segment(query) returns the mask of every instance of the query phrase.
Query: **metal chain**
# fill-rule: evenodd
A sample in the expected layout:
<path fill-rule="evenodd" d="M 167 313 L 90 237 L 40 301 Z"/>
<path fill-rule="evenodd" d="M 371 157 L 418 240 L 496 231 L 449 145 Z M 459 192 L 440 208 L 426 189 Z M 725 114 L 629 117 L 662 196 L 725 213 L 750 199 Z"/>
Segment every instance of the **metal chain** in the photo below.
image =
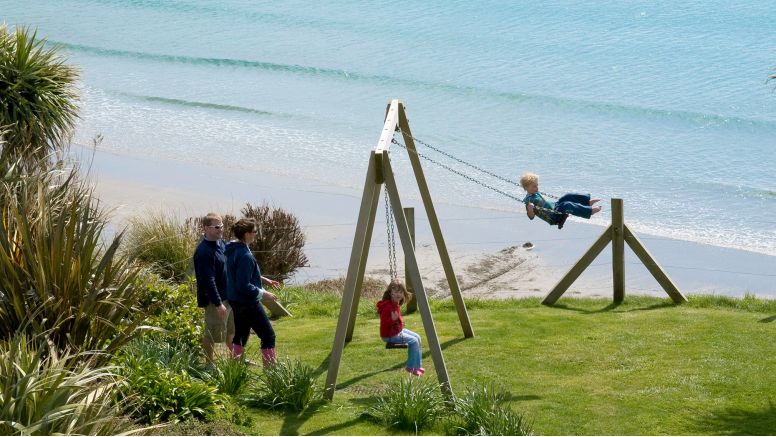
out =
<path fill-rule="evenodd" d="M 394 220 L 392 207 L 390 204 L 387 188 L 384 193 L 386 220 L 386 225 L 389 268 L 391 281 L 397 279 L 398 275 L 396 256 L 394 224 Z"/>
<path fill-rule="evenodd" d="M 395 139 L 392 139 L 392 143 L 397 145 L 403 148 L 409 152 L 415 153 L 418 156 L 432 163 L 445 169 L 462 177 L 483 187 L 491 190 L 518 202 L 523 203 L 523 199 L 517 197 L 495 187 L 478 180 L 464 173 L 445 164 L 435 160 L 417 151 L 408 149 L 405 145 Z M 540 209 L 555 213 L 555 211 L 551 209 L 535 206 L 535 209 Z"/>
<path fill-rule="evenodd" d="M 508 178 L 498 175 L 478 166 L 456 157 L 426 142 L 415 137 L 408 133 L 404 133 L 401 128 L 397 128 L 397 131 L 413 139 L 413 141 L 422 145 L 458 162 L 483 173 L 519 188 L 522 188 L 520 184 Z M 542 195 L 556 199 L 559 197 L 542 192 L 539 193 Z"/>

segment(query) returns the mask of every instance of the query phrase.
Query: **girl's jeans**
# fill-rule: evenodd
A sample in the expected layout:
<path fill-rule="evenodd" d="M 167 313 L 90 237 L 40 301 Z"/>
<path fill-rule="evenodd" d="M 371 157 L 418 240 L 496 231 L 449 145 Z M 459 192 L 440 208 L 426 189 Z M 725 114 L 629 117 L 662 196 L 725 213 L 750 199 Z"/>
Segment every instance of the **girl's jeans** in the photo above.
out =
<path fill-rule="evenodd" d="M 592 208 L 589 204 L 591 197 L 589 194 L 567 193 L 559 198 L 555 206 L 555 210 L 588 219 L 592 216 Z"/>
<path fill-rule="evenodd" d="M 420 336 L 416 333 L 407 329 L 403 329 L 400 333 L 392 337 L 382 337 L 382 340 L 387 343 L 404 343 L 408 344 L 408 359 L 406 365 L 407 368 L 420 368 L 421 364 L 422 348 Z"/>

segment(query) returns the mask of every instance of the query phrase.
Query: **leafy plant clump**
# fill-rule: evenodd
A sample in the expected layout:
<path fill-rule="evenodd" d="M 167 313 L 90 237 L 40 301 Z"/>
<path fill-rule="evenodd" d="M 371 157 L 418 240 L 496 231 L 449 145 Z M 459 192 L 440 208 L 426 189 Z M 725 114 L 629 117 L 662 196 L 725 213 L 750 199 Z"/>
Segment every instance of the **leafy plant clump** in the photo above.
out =
<path fill-rule="evenodd" d="M 273 409 L 281 409 L 295 411 L 301 411 L 311 405 L 321 395 L 315 384 L 316 376 L 313 368 L 299 361 L 280 360 L 276 365 L 266 368 L 253 392 L 244 398 L 248 404 L 255 407 Z"/>
<path fill-rule="evenodd" d="M 468 390 L 465 395 L 455 400 L 454 413 L 451 418 L 449 426 L 451 434 L 462 435 L 502 435 L 529 436 L 533 435 L 532 426 L 519 414 L 515 412 L 505 405 L 508 394 L 491 385 L 487 385 Z"/>
<path fill-rule="evenodd" d="M 154 335 L 185 344 L 194 349 L 198 348 L 201 344 L 204 323 L 203 310 L 197 306 L 195 284 L 192 280 L 182 284 L 160 279 L 157 274 L 142 274 L 138 281 L 141 298 L 141 304 L 149 314 L 148 318 L 143 322 L 147 325 L 161 329 L 165 331 Z"/>
<path fill-rule="evenodd" d="M 214 359 L 213 367 L 209 372 L 209 380 L 213 381 L 219 392 L 225 394 L 233 396 L 240 394 L 250 379 L 251 373 L 247 365 L 243 359 L 237 360 L 231 357 L 217 356 Z"/>
<path fill-rule="evenodd" d="M 434 424 L 439 417 L 446 414 L 445 405 L 439 387 L 432 383 L 416 378 L 404 377 L 384 395 L 380 397 L 375 405 L 364 413 L 364 416 L 369 418 L 388 427 L 400 430 L 418 432 Z"/>
<path fill-rule="evenodd" d="M 167 421 L 177 421 L 192 418 L 202 419 L 210 416 L 223 406 L 223 399 L 217 393 L 217 389 L 199 378 L 205 373 L 199 361 L 199 349 L 193 349 L 187 345 L 163 339 L 151 337 L 133 340 L 116 359 L 120 375 L 124 378 L 121 382 L 119 399 L 128 402 L 127 412 L 144 423 L 157 423 Z"/>

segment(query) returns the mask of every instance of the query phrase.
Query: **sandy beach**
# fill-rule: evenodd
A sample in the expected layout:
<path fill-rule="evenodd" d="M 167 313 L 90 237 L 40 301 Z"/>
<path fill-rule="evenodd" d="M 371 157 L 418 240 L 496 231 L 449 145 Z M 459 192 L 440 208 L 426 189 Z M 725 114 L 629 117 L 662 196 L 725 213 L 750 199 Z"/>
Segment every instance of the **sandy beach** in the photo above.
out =
<path fill-rule="evenodd" d="M 115 230 L 125 226 L 127 219 L 145 212 L 164 210 L 186 218 L 212 211 L 237 213 L 246 202 L 257 204 L 265 202 L 293 213 L 299 218 L 307 236 L 306 253 L 311 263 L 295 275 L 293 282 L 300 283 L 344 276 L 347 269 L 364 180 L 353 181 L 352 187 L 334 186 L 321 182 L 260 172 L 218 168 L 179 161 L 141 159 L 97 150 L 94 155 L 90 173 L 102 203 L 112 210 Z M 538 220 L 528 221 L 521 204 L 510 211 L 499 211 L 435 203 L 456 274 L 465 296 L 496 298 L 545 295 L 603 231 L 603 227 L 587 224 L 581 219 L 569 221 L 561 231 Z M 635 232 L 685 295 L 698 293 L 740 296 L 749 293 L 762 297 L 776 297 L 776 257 L 740 250 L 656 237 Z M 414 207 L 416 212 L 416 251 L 425 286 L 431 296 L 445 297 L 447 290 L 444 274 L 419 196 L 409 188 L 402 198 L 404 207 Z M 577 280 L 565 295 L 612 296 L 611 251 L 608 247 Z M 387 279 L 388 271 L 385 216 L 382 204 L 378 212 L 367 267 L 367 275 Z M 664 295 L 663 290 L 626 246 L 626 294 Z M 88 162 L 91 152 L 80 149 L 75 152 Z M 625 220 L 628 224 L 628 200 L 624 199 Z M 399 269 L 403 273 L 403 255 L 398 255 Z M 609 215 L 609 206 L 605 200 L 602 214 Z M 429 181 L 432 197 L 434 193 L 434 181 Z M 534 246 L 529 249 L 522 247 L 529 242 Z M 369 151 L 364 150 L 364 165 Z"/>

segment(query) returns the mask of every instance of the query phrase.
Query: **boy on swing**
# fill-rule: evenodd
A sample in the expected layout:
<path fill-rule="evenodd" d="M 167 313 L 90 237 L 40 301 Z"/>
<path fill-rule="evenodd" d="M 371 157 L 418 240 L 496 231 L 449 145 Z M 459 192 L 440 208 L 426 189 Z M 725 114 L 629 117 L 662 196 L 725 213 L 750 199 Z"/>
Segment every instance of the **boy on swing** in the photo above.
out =
<path fill-rule="evenodd" d="M 589 194 L 566 193 L 555 202 L 547 200 L 539 191 L 539 175 L 529 172 L 521 176 L 520 183 L 527 193 L 523 201 L 526 206 L 526 210 L 528 217 L 532 220 L 537 216 L 551 225 L 557 225 L 559 230 L 562 228 L 569 214 L 588 219 L 594 214 L 601 211 L 601 206 L 592 206 L 601 199 L 592 199 Z"/>

